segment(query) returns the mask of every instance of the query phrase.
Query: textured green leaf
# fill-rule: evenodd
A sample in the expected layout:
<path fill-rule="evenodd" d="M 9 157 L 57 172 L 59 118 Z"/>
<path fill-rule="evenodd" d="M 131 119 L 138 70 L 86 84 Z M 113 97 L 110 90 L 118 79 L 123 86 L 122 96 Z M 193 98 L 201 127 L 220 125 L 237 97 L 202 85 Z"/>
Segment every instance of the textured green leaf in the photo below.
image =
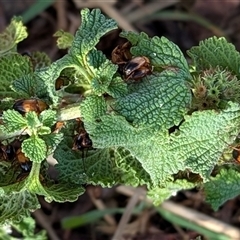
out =
<path fill-rule="evenodd" d="M 116 164 L 116 165 L 119 169 L 121 176 L 121 183 L 136 187 L 140 186 L 145 185 L 149 188 L 151 187 L 151 183 L 152 183 L 150 176 L 144 169 L 139 161 L 131 155 L 131 153 L 125 149 L 121 148 L 116 148 L 118 149 L 114 149 L 114 156 L 113 154 Z"/>
<path fill-rule="evenodd" d="M 136 128 L 130 125 L 123 117 L 117 116 L 102 116 L 99 121 L 92 123 L 84 122 L 84 125 L 92 140 L 94 147 L 101 148 L 124 147 L 131 153 L 132 157 L 137 159 L 141 164 L 143 168 L 150 176 L 153 184 L 157 185 L 171 178 L 172 174 L 177 173 L 178 171 L 183 169 L 183 161 L 177 157 L 172 149 L 172 147 L 166 132 L 160 132 L 153 130 L 150 128 Z"/>
<path fill-rule="evenodd" d="M 83 9 L 81 12 L 82 22 L 80 28 L 77 30 L 74 41 L 73 40 L 72 46 L 69 51 L 71 55 L 72 55 L 79 59 L 79 62 L 81 62 L 85 56 L 89 53 L 90 50 L 94 48 L 99 41 L 102 36 L 108 32 L 112 30 L 117 28 L 117 24 L 113 19 L 109 19 L 107 18 L 102 14 L 101 13 L 100 9 L 94 9 L 91 11 L 88 9 Z"/>
<path fill-rule="evenodd" d="M 156 187 L 149 190 L 147 194 L 149 198 L 151 198 L 153 202 L 154 205 L 159 205 L 172 196 L 177 194 L 177 192 L 182 190 L 191 189 L 195 187 L 195 184 L 192 183 L 187 181 L 184 179 L 180 179 L 173 182 L 169 182 L 165 184 L 167 185 L 160 187 Z"/>
<path fill-rule="evenodd" d="M 206 180 L 210 175 L 214 167 L 217 163 L 227 144 L 233 143 L 233 137 L 238 135 L 240 124 L 240 108 L 238 104 L 231 104 L 228 109 L 221 112 L 217 112 L 211 110 L 193 113 L 191 116 L 186 117 L 185 122 L 181 125 L 180 130 L 173 139 L 172 146 L 175 153 L 185 164 L 186 169 L 189 169 L 193 172 L 199 174 Z"/>
<path fill-rule="evenodd" d="M 85 184 L 86 182 L 97 185 L 100 185 L 104 187 L 110 187 L 119 182 L 120 178 L 118 171 L 108 149 L 100 149 L 94 150 L 94 149 L 83 152 L 70 150 L 68 147 L 60 145 L 54 153 L 54 158 L 56 158 L 58 162 L 56 166 L 59 172 L 59 181 L 70 182 L 80 184 Z"/>
<path fill-rule="evenodd" d="M 126 82 L 125 83 L 121 77 L 114 77 L 111 82 L 106 91 L 106 93 L 113 97 L 114 98 L 119 98 L 126 95 L 128 92 L 128 90 Z"/>
<path fill-rule="evenodd" d="M 10 87 L 13 82 L 18 79 L 20 79 L 25 75 L 30 73 L 31 71 L 31 65 L 29 59 L 25 58 L 26 57 L 19 55 L 21 54 L 10 54 L 0 58 L 0 62 L 1 80 L 1 84 L 0 91 L 10 91 Z"/>
<path fill-rule="evenodd" d="M 8 110 L 3 112 L 3 117 L 2 115 L 3 122 L 7 131 L 10 132 L 19 131 L 17 130 L 22 130 L 27 127 L 27 120 L 18 112 L 14 110 Z"/>
<path fill-rule="evenodd" d="M 48 156 L 53 153 L 53 152 L 61 141 L 63 140 L 63 135 L 62 133 L 54 134 L 56 133 L 52 133 L 50 134 L 41 136 L 42 140 L 43 139 L 47 146 L 47 156 Z"/>
<path fill-rule="evenodd" d="M 41 127 L 37 129 L 37 134 L 40 135 L 44 135 L 52 133 L 51 132 L 51 128 L 45 126 L 41 126 Z"/>
<path fill-rule="evenodd" d="M 44 141 L 40 138 L 35 136 L 31 136 L 31 137 L 27 139 L 22 142 L 22 150 L 25 155 L 32 161 L 38 163 L 39 163 L 45 159 L 46 157 L 47 147 Z"/>
<path fill-rule="evenodd" d="M 35 194 L 30 193 L 30 192 L 26 190 L 24 191 L 16 192 L 12 192 L 8 194 L 2 195 L 0 197 L 0 203 L 1 201 L 0 210 L 0 223 L 2 224 L 8 222 L 17 222 L 21 221 L 24 216 L 29 216 L 30 213 L 28 209 L 35 210 L 40 207 L 38 200 Z"/>
<path fill-rule="evenodd" d="M 34 96 L 38 96 L 40 95 L 36 94 L 37 91 L 37 87 L 36 80 L 33 73 L 29 73 L 29 74 L 24 75 L 18 78 L 13 81 L 11 87 L 14 91 L 19 93 L 23 95 L 24 97 L 28 98 Z M 38 90 L 40 90 L 40 86 L 39 88 Z"/>
<path fill-rule="evenodd" d="M 51 62 L 51 60 L 49 56 L 44 52 L 34 51 L 35 52 L 31 52 L 30 57 L 30 61 L 32 62 L 34 70 L 37 69 L 46 68 L 44 67 L 50 66 Z"/>
<path fill-rule="evenodd" d="M 93 95 L 86 97 L 81 104 L 81 112 L 85 122 L 85 120 L 89 122 L 90 122 L 94 121 L 106 113 L 107 109 L 106 103 L 103 97 L 102 96 L 97 96 Z"/>
<path fill-rule="evenodd" d="M 57 115 L 56 111 L 52 110 L 48 109 L 50 110 L 46 110 L 42 112 L 41 113 L 39 117 L 39 119 L 44 126 L 51 127 L 56 123 L 57 119 Z"/>
<path fill-rule="evenodd" d="M 215 67 L 220 66 L 234 72 L 238 77 L 240 77 L 239 66 L 240 58 L 240 54 L 236 50 L 235 46 L 232 44 L 227 42 L 227 41 L 224 37 L 218 38 L 215 36 L 208 39 L 201 41 L 198 46 L 193 47 L 187 52 L 189 56 L 193 59 L 194 63 L 198 71 L 208 69 L 211 67 Z"/>
<path fill-rule="evenodd" d="M 143 41 L 143 39 L 147 41 L 149 40 L 149 36 L 145 33 L 143 32 L 139 33 L 128 31 L 124 31 L 120 33 L 120 36 L 128 39 L 132 44 L 133 45 L 137 45 L 137 43 L 142 39 Z"/>
<path fill-rule="evenodd" d="M 215 177 L 211 177 L 210 181 L 206 183 L 205 183 L 204 187 L 206 196 L 206 200 L 212 207 L 215 211 L 225 202 L 230 199 L 234 198 L 240 194 L 240 172 L 233 169 L 222 169 L 220 173 Z"/>
<path fill-rule="evenodd" d="M 54 201 L 59 202 L 73 202 L 77 200 L 79 196 L 83 194 L 85 190 L 84 188 L 76 184 L 70 183 L 64 183 L 66 184 L 60 183 L 62 184 L 53 184 L 53 185 L 49 187 L 45 187 L 45 191 L 49 194 L 46 196 L 45 195 L 45 200 L 48 202 Z"/>
<path fill-rule="evenodd" d="M 55 83 L 56 79 L 60 76 L 62 70 L 69 67 L 73 67 L 74 65 L 72 61 L 72 59 L 69 55 L 65 55 L 64 57 L 51 64 L 50 66 L 45 68 L 46 69 L 40 69 L 35 72 L 36 82 L 38 86 L 37 90 L 38 90 L 37 94 L 36 95 L 40 98 L 44 98 L 47 96 L 51 101 L 54 105 L 58 105 L 59 97 L 56 92 L 55 87 Z"/>
<path fill-rule="evenodd" d="M 42 126 L 42 124 L 39 119 L 37 114 L 35 113 L 37 112 L 31 111 L 30 111 L 26 113 L 25 118 L 27 120 L 28 128 L 31 128 L 29 129 L 33 131 L 33 133 L 34 133 L 36 129 Z"/>
<path fill-rule="evenodd" d="M 92 49 L 88 56 L 88 59 L 93 76 L 94 76 L 91 82 L 91 86 L 94 92 L 98 95 L 100 95 L 106 92 L 107 92 L 108 87 L 110 84 L 114 74 L 116 73 L 118 66 L 113 64 L 112 65 L 111 61 L 106 59 L 106 55 L 105 57 L 102 52 Z M 92 69 L 91 67 L 92 65 L 93 67 Z"/>
<path fill-rule="evenodd" d="M 66 32 L 62 30 L 59 30 L 52 36 L 57 37 L 57 45 L 59 49 L 66 49 L 70 48 L 74 39 L 74 36 L 70 33 Z"/>
<path fill-rule="evenodd" d="M 152 75 L 151 77 L 146 78 L 140 82 L 133 85 L 131 90 L 129 94 L 122 98 L 118 99 L 113 107 L 113 109 L 127 118 L 127 120 L 131 122 L 135 125 L 145 125 L 149 127 L 151 126 L 166 129 L 179 124 L 182 120 L 184 115 L 187 111 L 187 107 L 190 105 L 191 99 L 191 95 L 190 91 L 186 85 L 183 78 L 179 74 L 175 74 L 170 72 L 165 71 L 160 74 L 156 76 Z"/>
<path fill-rule="evenodd" d="M 13 224 L 13 227 L 20 233 L 24 236 L 24 239 L 28 240 L 33 239 L 40 240 L 47 240 L 46 232 L 47 231 L 43 230 L 37 233 L 35 233 L 36 224 L 35 220 L 32 217 L 28 216 L 30 217 L 25 217 L 21 222 Z"/>
<path fill-rule="evenodd" d="M 177 72 L 181 71 L 184 75 L 185 79 L 186 80 L 191 78 L 187 62 L 183 54 L 178 46 L 164 37 L 160 38 L 156 36 L 152 38 L 147 37 L 147 35 L 142 33 L 138 35 L 138 40 L 137 35 L 128 32 L 124 32 L 120 35 L 126 38 L 130 41 L 133 40 L 132 44 L 136 46 L 131 47 L 131 53 L 135 56 L 145 56 L 149 58 L 152 65 L 157 68 L 167 69 L 171 69 Z"/>
<path fill-rule="evenodd" d="M 26 28 L 23 24 L 20 17 L 14 17 L 11 21 L 10 25 L 6 28 L 4 32 L 0 34 L 0 56 L 1 56 L 5 53 L 12 50 L 15 50 L 17 44 L 27 37 L 27 33 Z"/>

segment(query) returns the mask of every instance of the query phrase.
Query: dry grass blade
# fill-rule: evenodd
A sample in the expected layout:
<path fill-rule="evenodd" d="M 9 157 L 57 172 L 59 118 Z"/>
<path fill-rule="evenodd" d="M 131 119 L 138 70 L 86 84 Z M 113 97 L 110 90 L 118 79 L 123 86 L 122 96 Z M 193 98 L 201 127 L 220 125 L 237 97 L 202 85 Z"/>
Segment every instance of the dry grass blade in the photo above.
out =
<path fill-rule="evenodd" d="M 138 202 L 139 201 L 139 197 L 142 195 L 142 191 L 137 188 L 137 189 L 134 190 L 134 194 L 132 195 L 130 200 L 119 223 L 118 227 L 112 239 L 115 240 L 119 240 L 123 239 L 123 236 L 124 230 L 129 220 L 133 210 L 135 206 Z"/>
<path fill-rule="evenodd" d="M 191 222 L 210 231 L 220 234 L 223 234 L 228 236 L 232 239 L 240 239 L 240 230 L 230 225 L 215 219 L 204 214 L 198 212 L 194 210 L 174 203 L 170 201 L 166 201 L 160 205 L 165 210 Z M 128 196 L 131 197 L 135 194 L 134 188 L 130 187 L 122 186 L 116 187 L 116 191 L 120 193 Z M 150 203 L 152 203 L 150 199 L 145 198 L 146 194 L 146 191 L 142 189 L 142 194 L 139 195 L 139 199 L 144 200 Z"/>

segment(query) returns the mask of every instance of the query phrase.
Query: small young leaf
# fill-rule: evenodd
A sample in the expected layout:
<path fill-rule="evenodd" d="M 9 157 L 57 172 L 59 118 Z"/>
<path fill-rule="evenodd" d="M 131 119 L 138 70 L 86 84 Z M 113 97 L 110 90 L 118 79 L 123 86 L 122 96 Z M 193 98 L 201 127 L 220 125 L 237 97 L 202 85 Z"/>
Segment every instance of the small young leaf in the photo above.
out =
<path fill-rule="evenodd" d="M 8 111 L 4 111 L 3 114 L 2 119 L 6 129 L 8 132 L 12 132 L 20 130 L 22 130 L 27 127 L 27 120 L 18 112 L 14 110 L 6 110 Z"/>
<path fill-rule="evenodd" d="M 66 49 L 70 48 L 74 39 L 74 36 L 71 34 L 62 30 L 59 30 L 52 36 L 57 37 L 57 45 L 59 49 Z"/>
<path fill-rule="evenodd" d="M 88 57 L 89 65 L 95 67 L 91 69 L 93 76 L 91 83 L 92 88 L 95 94 L 100 95 L 101 95 L 108 91 L 108 87 L 110 84 L 114 74 L 116 73 L 118 66 L 113 64 L 112 65 L 111 61 L 107 60 L 103 53 L 94 49 L 89 53 Z"/>
<path fill-rule="evenodd" d="M 26 113 L 25 118 L 27 120 L 28 128 L 30 128 L 33 132 L 38 128 L 42 126 L 42 124 L 39 119 L 37 114 L 35 113 L 37 112 L 31 111 L 30 111 Z"/>
<path fill-rule="evenodd" d="M 14 50 L 15 50 L 17 44 L 27 37 L 27 33 L 26 28 L 23 24 L 20 17 L 14 17 L 11 21 L 10 25 L 6 28 L 4 32 L 0 34 L 0 56 L 5 55 L 3 54 L 9 51 Z"/>
<path fill-rule="evenodd" d="M 187 51 L 188 55 L 192 58 L 196 67 L 198 71 L 209 69 L 211 67 L 215 67 L 220 66 L 234 72 L 238 77 L 240 77 L 239 66 L 240 58 L 240 54 L 236 50 L 235 46 L 232 44 L 227 42 L 227 41 L 224 37 L 218 38 L 214 36 L 199 43 L 199 46 L 192 47 L 189 51 Z"/>
<path fill-rule="evenodd" d="M 218 209 L 224 202 L 237 196 L 240 194 L 240 172 L 233 169 L 222 169 L 220 173 L 215 177 L 211 177 L 210 181 L 204 184 L 205 188 L 206 200 L 212 207 L 216 212 Z"/>
<path fill-rule="evenodd" d="M 44 141 L 40 138 L 35 136 L 31 136 L 31 137 L 27 139 L 22 142 L 22 150 L 25 155 L 32 161 L 38 163 L 39 163 L 45 159 L 46 159 L 47 146 L 46 145 Z"/>
<path fill-rule="evenodd" d="M 51 127 L 56 123 L 57 119 L 57 115 L 56 111 L 52 110 L 48 109 L 50 110 L 46 110 L 42 112 L 41 113 L 39 117 L 40 122 L 45 126 L 50 127 Z"/>

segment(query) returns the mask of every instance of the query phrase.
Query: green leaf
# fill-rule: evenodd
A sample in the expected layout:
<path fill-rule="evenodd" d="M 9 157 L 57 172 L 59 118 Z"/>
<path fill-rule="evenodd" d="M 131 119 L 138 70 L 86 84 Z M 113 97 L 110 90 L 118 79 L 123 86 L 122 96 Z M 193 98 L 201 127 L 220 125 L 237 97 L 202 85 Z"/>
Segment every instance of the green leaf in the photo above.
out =
<path fill-rule="evenodd" d="M 206 196 L 206 200 L 212 207 L 216 212 L 218 209 L 224 202 L 237 196 L 240 194 L 240 172 L 233 169 L 222 169 L 219 174 L 215 177 L 211 177 L 210 181 L 204 184 L 204 189 Z"/>
<path fill-rule="evenodd" d="M 160 38 L 156 36 L 150 39 L 146 34 L 142 33 L 137 36 L 135 33 L 133 34 L 130 32 L 123 32 L 120 36 L 127 38 L 134 45 L 131 49 L 131 53 L 135 56 L 145 56 L 149 58 L 152 65 L 156 68 L 167 69 L 172 70 L 178 73 L 181 71 L 186 80 L 191 78 L 187 62 L 183 54 L 178 46 L 164 37 Z"/>
<path fill-rule="evenodd" d="M 37 114 L 35 113 L 37 112 L 31 111 L 30 111 L 26 113 L 25 117 L 27 121 L 28 127 L 34 133 L 35 129 L 36 129 L 42 126 L 42 124 L 39 119 Z"/>
<path fill-rule="evenodd" d="M 41 113 L 39 117 L 39 119 L 44 126 L 51 127 L 56 123 L 57 119 L 57 112 L 53 110 L 49 110 L 51 109 L 47 110 L 46 110 L 42 112 Z"/>
<path fill-rule="evenodd" d="M 32 239 L 41 240 L 47 240 L 46 232 L 47 231 L 43 230 L 37 233 L 35 233 L 36 224 L 35 220 L 32 217 L 28 216 L 30 217 L 25 217 L 21 222 L 13 224 L 13 227 L 24 236 L 24 239 L 29 240 L 34 240 Z"/>
<path fill-rule="evenodd" d="M 27 98 L 34 96 L 38 96 L 40 95 L 36 94 L 37 88 L 36 80 L 33 73 L 29 73 L 13 81 L 11 87 L 14 91 L 19 93 L 26 97 Z M 40 88 L 39 89 L 40 91 Z"/>
<path fill-rule="evenodd" d="M 101 116 L 98 122 L 92 123 L 84 122 L 84 125 L 93 142 L 93 146 L 97 148 L 104 148 L 123 147 L 131 153 L 132 157 L 137 159 L 141 164 L 144 170 L 150 175 L 153 185 L 157 185 L 171 178 L 172 174 L 176 173 L 184 167 L 183 162 L 178 157 L 172 149 L 171 143 L 169 141 L 168 135 L 167 131 L 161 132 L 148 128 L 136 128 L 130 125 L 123 117 L 117 116 L 106 116 Z"/>
<path fill-rule="evenodd" d="M 106 93 L 113 97 L 114 98 L 119 98 L 126 95 L 128 92 L 126 81 L 125 83 L 121 77 L 114 77 L 111 82 L 106 91 Z"/>
<path fill-rule="evenodd" d="M 192 115 L 185 118 L 185 122 L 180 127 L 180 131 L 176 132 L 176 135 L 173 135 L 172 147 L 174 150 L 176 156 L 184 162 L 185 168 L 190 170 L 195 173 L 200 174 L 205 181 L 207 180 L 222 154 L 227 144 L 231 144 L 233 141 L 233 137 L 238 135 L 240 124 L 240 108 L 238 104 L 231 104 L 228 108 L 221 112 L 218 112 L 211 110 L 195 112 Z"/>
<path fill-rule="evenodd" d="M 54 157 L 59 163 L 55 166 L 59 172 L 59 180 L 61 181 L 80 184 L 83 184 L 87 182 L 96 185 L 100 185 L 104 187 L 110 187 L 119 182 L 119 177 L 118 170 L 113 162 L 110 154 L 109 149 L 94 149 L 83 152 L 79 151 L 74 151 L 67 147 L 61 144 L 54 153 Z"/>
<path fill-rule="evenodd" d="M 63 140 L 63 135 L 62 133 L 54 134 L 56 133 L 52 133 L 50 134 L 41 136 L 42 140 L 43 139 L 47 146 L 47 156 L 48 156 L 53 153 L 53 152 L 61 141 Z"/>
<path fill-rule="evenodd" d="M 8 194 L 5 193 L 3 196 L 1 193 L 0 200 L 1 203 L 0 208 L 0 223 L 2 224 L 8 222 L 18 222 L 22 220 L 24 216 L 29 216 L 30 213 L 28 209 L 35 210 L 41 207 L 40 206 L 37 198 L 35 194 L 33 194 L 26 190 L 23 191 L 17 192 L 12 192 Z"/>
<path fill-rule="evenodd" d="M 16 44 L 20 42 L 27 37 L 27 33 L 26 28 L 23 24 L 20 17 L 14 17 L 11 21 L 10 25 L 6 28 L 4 32 L 0 34 L 0 56 L 4 55 L 6 52 L 16 50 Z"/>
<path fill-rule="evenodd" d="M 94 121 L 106 113 L 107 108 L 106 103 L 103 97 L 104 96 L 99 96 L 91 95 L 86 97 L 81 104 L 81 113 L 84 119 L 85 122 L 85 120 L 90 122 Z M 92 109 L 91 110 L 91 111 L 88 110 Z"/>
<path fill-rule="evenodd" d="M 66 32 L 62 30 L 59 30 L 52 36 L 57 37 L 57 45 L 59 49 L 66 49 L 70 48 L 74 39 L 74 36 L 70 33 Z"/>
<path fill-rule="evenodd" d="M 41 69 L 36 70 L 35 74 L 36 80 L 36 81 L 38 88 L 35 89 L 39 91 L 35 94 L 40 98 L 45 98 L 47 95 L 47 97 L 54 105 L 58 105 L 59 97 L 56 92 L 55 87 L 55 82 L 58 77 L 59 77 L 62 70 L 69 67 L 72 67 L 73 65 L 71 57 L 68 56 L 70 55 L 65 55 L 64 57 L 51 64 L 49 67 Z"/>
<path fill-rule="evenodd" d="M 89 53 L 88 58 L 89 64 L 95 67 L 91 69 L 91 73 L 92 72 L 94 76 L 91 82 L 91 86 L 95 94 L 100 95 L 106 92 L 107 92 L 108 87 L 110 84 L 114 74 L 115 74 L 118 68 L 117 65 L 112 64 L 110 60 L 107 60 L 103 53 L 94 49 Z"/>
<path fill-rule="evenodd" d="M 117 100 L 113 108 L 115 110 L 119 113 L 126 117 L 127 120 L 133 123 L 133 125 L 145 125 L 149 127 L 155 127 L 165 129 L 167 129 L 175 125 L 177 125 L 182 121 L 183 117 L 186 113 L 191 101 L 191 95 L 190 91 L 186 85 L 183 77 L 179 74 L 178 74 L 165 71 L 157 76 L 152 75 L 151 77 L 146 78 L 140 82 L 134 84 L 130 90 L 129 94 Z"/>
<path fill-rule="evenodd" d="M 74 41 L 73 40 L 72 46 L 69 51 L 70 55 L 75 56 L 73 57 L 77 58 L 80 63 L 84 57 L 88 54 L 90 50 L 94 48 L 99 41 L 102 36 L 108 32 L 112 30 L 117 28 L 117 24 L 113 19 L 109 19 L 107 18 L 102 14 L 101 13 L 100 9 L 94 9 L 91 11 L 88 9 L 84 9 L 81 11 L 82 21 L 80 28 L 77 30 Z M 81 65 L 83 64 L 82 62 Z"/>
<path fill-rule="evenodd" d="M 7 131 L 10 132 L 19 131 L 17 130 L 22 130 L 27 127 L 27 120 L 18 112 L 14 110 L 8 110 L 3 112 L 3 117 L 2 115 L 3 122 Z"/>
<path fill-rule="evenodd" d="M 53 185 L 49 187 L 45 187 L 45 190 L 48 195 L 45 195 L 45 200 L 48 202 L 54 201 L 62 203 L 63 202 L 73 202 L 77 200 L 79 196 L 83 194 L 85 191 L 86 190 L 82 187 L 76 184 L 70 183 L 61 183 L 57 184 L 53 184 Z"/>
<path fill-rule="evenodd" d="M 172 196 L 177 194 L 177 192 L 182 190 L 191 189 L 195 187 L 195 184 L 187 181 L 188 180 L 183 179 L 179 179 L 174 182 L 169 182 L 165 184 L 167 185 L 161 186 L 160 186 L 150 189 L 147 194 L 149 198 L 151 198 L 153 202 L 154 205 L 157 206 L 164 202 L 164 201 Z"/>
<path fill-rule="evenodd" d="M 30 160 L 34 162 L 39 163 L 45 159 L 46 157 L 47 147 L 44 141 L 40 138 L 33 135 L 29 138 L 23 141 L 21 147 L 22 145 L 22 150 L 23 152 Z"/>
<path fill-rule="evenodd" d="M 199 46 L 192 47 L 187 53 L 193 60 L 196 67 L 198 71 L 209 69 L 211 67 L 215 67 L 220 66 L 224 68 L 225 69 L 226 68 L 233 72 L 239 77 L 240 77 L 239 66 L 240 58 L 240 54 L 236 50 L 235 46 L 232 44 L 227 42 L 227 40 L 223 37 L 218 38 L 215 36 L 208 39 L 201 41 L 200 40 Z"/>
<path fill-rule="evenodd" d="M 122 184 L 126 184 L 135 187 L 145 185 L 149 188 L 151 187 L 151 183 L 152 183 L 150 175 L 145 171 L 141 164 L 137 159 L 132 156 L 130 152 L 123 148 L 116 148 L 118 149 L 114 149 L 114 156 L 113 154 L 116 164 L 116 165 L 119 169 L 120 174 L 121 176 L 121 180 L 120 180 Z"/>
<path fill-rule="evenodd" d="M 30 61 L 32 62 L 34 70 L 44 68 L 48 66 L 50 66 L 51 62 L 51 60 L 49 56 L 44 52 L 34 51 L 35 52 L 31 52 L 30 57 Z"/>
<path fill-rule="evenodd" d="M 2 75 L 1 76 L 1 84 L 0 91 L 2 92 L 7 91 L 11 91 L 13 90 L 9 87 L 16 81 L 19 79 L 22 79 L 22 77 L 30 73 L 31 73 L 31 64 L 29 60 L 25 57 L 18 54 L 11 54 L 0 58 L 0 70 Z M 15 84 L 11 87 L 16 91 Z"/>

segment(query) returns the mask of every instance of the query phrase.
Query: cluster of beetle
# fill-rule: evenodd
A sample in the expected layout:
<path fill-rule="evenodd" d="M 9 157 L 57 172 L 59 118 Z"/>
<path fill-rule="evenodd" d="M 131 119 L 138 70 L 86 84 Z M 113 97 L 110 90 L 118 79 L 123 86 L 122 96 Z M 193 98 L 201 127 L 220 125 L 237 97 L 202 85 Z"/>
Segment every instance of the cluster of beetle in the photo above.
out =
<path fill-rule="evenodd" d="M 11 162 L 11 167 L 13 167 L 20 172 L 16 178 L 16 181 L 19 181 L 25 178 L 31 171 L 32 163 L 29 158 L 26 157 L 21 148 L 21 141 L 18 139 L 7 145 L 0 144 L 0 159 Z M 13 106 L 13 109 L 24 115 L 28 112 L 33 111 L 39 114 L 44 110 L 48 109 L 48 105 L 43 101 L 39 99 L 34 98 L 30 99 L 21 99 L 16 101 Z M 84 128 L 81 120 L 78 120 L 78 126 L 79 124 L 78 132 L 73 139 L 73 145 L 72 149 L 82 151 L 84 157 L 84 151 L 87 149 L 92 148 L 92 142 L 88 134 Z M 58 131 L 64 126 L 63 122 L 57 122 L 55 126 L 54 132 Z"/>
<path fill-rule="evenodd" d="M 126 81 L 130 80 L 137 81 L 150 74 L 152 74 L 153 68 L 148 58 L 144 56 L 138 56 L 134 57 L 130 52 L 131 45 L 129 41 L 123 44 L 116 46 L 112 52 L 111 59 L 113 63 L 118 65 L 118 71 Z M 15 140 L 14 142 L 8 145 L 0 145 L 0 158 L 7 161 L 11 161 L 13 166 L 20 168 L 20 173 L 17 177 L 17 180 L 21 179 L 28 174 L 31 170 L 32 163 L 29 158 L 25 156 L 21 149 L 21 143 L 19 140 Z M 77 132 L 73 138 L 73 145 L 72 150 L 81 151 L 82 153 L 82 158 L 84 161 L 84 154 L 88 149 L 92 149 L 92 141 L 89 136 L 84 127 L 83 123 L 80 119 L 76 119 L 78 124 Z M 13 109 L 24 115 L 29 111 L 33 111 L 39 114 L 50 107 L 43 101 L 35 98 L 29 99 L 21 99 L 16 101 L 13 106 Z M 240 163 L 240 148 L 232 147 L 232 156 L 235 161 Z M 55 83 L 55 89 L 60 90 L 65 85 L 65 79 L 59 77 Z M 57 122 L 54 131 L 56 132 L 61 129 L 64 124 L 63 122 Z"/>

